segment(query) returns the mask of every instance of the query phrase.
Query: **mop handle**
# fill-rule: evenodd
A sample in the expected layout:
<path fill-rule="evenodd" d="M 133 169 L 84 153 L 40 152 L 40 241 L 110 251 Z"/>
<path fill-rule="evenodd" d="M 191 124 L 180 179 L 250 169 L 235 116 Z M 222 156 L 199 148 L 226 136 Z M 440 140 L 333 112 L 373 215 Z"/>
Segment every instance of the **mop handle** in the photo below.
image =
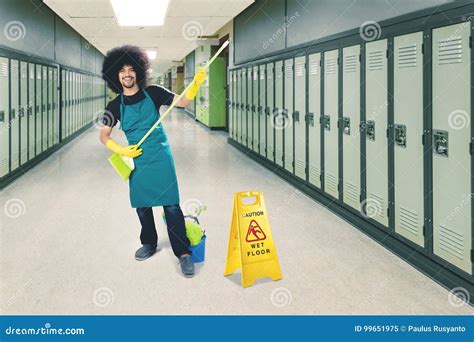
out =
<path fill-rule="evenodd" d="M 181 99 L 188 90 L 194 83 L 194 79 L 178 97 L 165 112 L 159 119 L 150 129 L 138 143 L 137 148 L 144 142 L 153 131 L 161 122 L 166 116 L 175 106 L 177 102 Z M 224 42 L 217 52 L 214 55 L 206 64 L 204 68 L 207 72 L 207 70 L 211 64 L 218 56 L 227 46 L 229 44 L 230 40 L 226 40 L 228 41 Z"/>

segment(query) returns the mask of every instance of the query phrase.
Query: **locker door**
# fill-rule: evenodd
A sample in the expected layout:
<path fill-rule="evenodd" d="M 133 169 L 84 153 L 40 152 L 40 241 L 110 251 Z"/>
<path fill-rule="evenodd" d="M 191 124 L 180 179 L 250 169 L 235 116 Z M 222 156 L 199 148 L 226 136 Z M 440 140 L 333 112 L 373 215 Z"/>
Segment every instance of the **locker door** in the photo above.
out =
<path fill-rule="evenodd" d="M 19 116 L 20 132 L 20 164 L 22 165 L 27 162 L 28 158 L 28 86 L 27 82 L 28 82 L 27 74 L 28 66 L 27 62 L 21 61 L 20 64 L 20 100 L 18 118 Z"/>
<path fill-rule="evenodd" d="M 242 113 L 243 109 L 242 94 L 242 71 L 240 68 L 237 72 L 236 87 L 237 98 L 236 113 L 236 140 L 240 143 L 242 143 L 242 133 L 241 129 L 242 125 Z"/>
<path fill-rule="evenodd" d="M 239 84 L 237 76 L 237 70 L 234 70 L 232 74 L 233 80 L 233 89 L 232 87 L 233 95 L 233 105 L 232 109 L 233 113 L 232 121 L 233 119 L 232 126 L 232 138 L 237 141 L 238 119 L 238 113 L 240 109 L 239 107 L 240 105 L 238 98 L 238 88 Z"/>
<path fill-rule="evenodd" d="M 246 105 L 247 111 L 247 141 L 246 146 L 250 149 L 252 149 L 253 126 L 253 114 L 252 110 L 253 92 L 253 87 L 252 89 L 253 81 L 252 79 L 253 75 L 252 68 L 247 68 L 247 107 Z"/>
<path fill-rule="evenodd" d="M 57 144 L 59 141 L 59 130 L 60 129 L 59 122 L 59 92 L 58 88 L 59 84 L 59 77 L 58 68 L 54 68 L 53 71 L 53 109 L 54 135 L 54 144 Z"/>
<path fill-rule="evenodd" d="M 35 103 L 35 65 L 31 63 L 28 64 L 29 72 L 28 95 L 28 126 L 29 146 L 29 150 L 28 159 L 30 160 L 35 157 L 35 129 L 36 125 L 35 118 L 36 120 Z"/>
<path fill-rule="evenodd" d="M 48 66 L 48 102 L 47 106 L 48 110 L 48 148 L 52 146 L 53 144 L 54 130 L 53 109 L 53 75 L 52 68 Z"/>
<path fill-rule="evenodd" d="M 366 44 L 366 138 L 366 159 L 367 197 L 363 206 L 367 215 L 385 226 L 388 226 L 387 210 L 388 206 L 388 157 L 387 153 L 388 147 L 387 129 L 388 125 L 387 116 L 387 109 L 388 105 L 387 98 L 388 81 L 387 56 L 387 39 L 371 42 Z"/>
<path fill-rule="evenodd" d="M 19 100 L 19 61 L 11 59 L 10 61 L 11 73 L 11 113 L 10 117 L 11 127 L 11 170 L 16 169 L 19 165 L 19 152 L 20 144 L 19 137 L 20 139 L 19 132 L 20 127 L 19 124 L 19 109 L 20 105 Z"/>
<path fill-rule="evenodd" d="M 284 147 L 284 165 L 285 169 L 294 174 L 293 132 L 294 126 L 294 101 L 293 97 L 294 89 L 294 78 L 293 80 L 294 63 L 293 59 L 286 59 L 285 62 L 285 73 L 284 100 L 285 114 L 283 117 Z"/>
<path fill-rule="evenodd" d="M 396 232 L 419 245 L 424 246 L 423 226 L 424 222 L 423 153 L 422 137 L 423 133 L 423 57 L 422 52 L 423 32 L 417 32 L 394 38 L 394 126 L 393 130 L 394 144 L 394 155 L 395 227 Z"/>
<path fill-rule="evenodd" d="M 325 192 L 336 198 L 339 198 L 338 185 L 338 155 L 339 151 L 338 144 L 338 107 L 339 103 L 338 98 L 338 50 L 333 50 L 324 53 L 324 68 L 325 72 L 324 83 L 324 115 L 323 119 L 324 125 L 324 158 L 325 162 L 324 166 L 325 188 Z"/>
<path fill-rule="evenodd" d="M 320 68 L 321 62 L 321 53 L 316 53 L 308 56 L 308 112 L 308 160 L 309 174 L 308 176 L 309 182 L 319 188 L 321 188 L 321 127 L 320 123 L 321 115 L 321 72 Z"/>
<path fill-rule="evenodd" d="M 77 106 L 77 73 L 73 72 L 72 75 L 72 101 L 73 99 L 72 106 L 72 132 L 70 133 L 75 133 L 77 130 L 78 125 L 77 114 L 78 113 Z"/>
<path fill-rule="evenodd" d="M 45 65 L 42 68 L 42 120 L 42 138 L 41 142 L 42 146 L 42 151 L 46 150 L 48 146 L 47 144 L 48 134 L 48 121 L 49 117 L 48 108 L 48 69 Z"/>
<path fill-rule="evenodd" d="M 261 156 L 266 157 L 266 115 L 265 111 L 266 103 L 266 80 L 265 71 L 266 65 L 264 64 L 259 66 L 259 93 L 258 106 L 259 128 L 259 152 Z"/>
<path fill-rule="evenodd" d="M 253 131 L 253 151 L 259 154 L 259 132 L 260 128 L 259 126 L 260 118 L 260 113 L 258 109 L 258 103 L 259 97 L 258 99 L 259 83 L 259 67 L 254 65 L 253 70 L 253 83 L 252 88 L 253 94 L 252 101 L 252 105 L 253 125 L 252 123 Z"/>
<path fill-rule="evenodd" d="M 470 35 L 470 22 L 433 29 L 432 41 L 433 53 L 432 61 L 433 103 L 432 113 L 433 117 L 433 223 L 434 253 L 452 264 L 472 275 L 472 264 L 470 258 L 470 253 L 472 246 L 471 187 L 471 157 L 469 151 L 471 139 L 470 124 L 471 114 L 471 86 L 470 82 L 471 68 L 471 53 L 469 45 Z"/>
<path fill-rule="evenodd" d="M 242 97 L 241 102 L 242 100 L 241 122 L 241 144 L 245 146 L 247 145 L 247 110 L 248 106 L 247 101 L 247 69 L 243 68 L 242 71 L 241 84 L 242 82 Z"/>
<path fill-rule="evenodd" d="M 266 157 L 273 162 L 275 162 L 274 141 L 274 78 L 274 64 L 269 62 L 266 66 L 266 105 L 265 109 L 266 117 L 266 134 L 267 132 L 266 141 Z"/>
<path fill-rule="evenodd" d="M 275 163 L 278 165 L 283 167 L 283 127 L 284 117 L 283 98 L 283 61 L 279 61 L 275 63 L 275 100 L 274 117 L 272 121 L 275 129 L 274 131 L 275 137 Z"/>
<path fill-rule="evenodd" d="M 0 132 L 4 132 L 0 136 L 0 177 L 3 177 L 9 173 L 10 164 L 9 153 L 9 144 L 10 146 L 9 137 L 9 87 L 9 63 L 7 58 L 0 57 Z"/>
<path fill-rule="evenodd" d="M 295 175 L 306 181 L 306 104 L 306 56 L 302 56 L 295 58 L 295 70 L 294 113 L 294 117 L 293 124 L 294 122 L 295 146 Z"/>
<path fill-rule="evenodd" d="M 61 135 L 60 139 L 62 140 L 65 136 L 65 97 L 66 93 L 65 88 L 66 88 L 65 79 L 65 71 L 61 69 L 60 75 L 61 73 L 61 90 L 60 88 L 61 94 L 61 100 L 60 104 L 61 108 Z"/>
<path fill-rule="evenodd" d="M 35 137 L 36 135 L 35 152 L 37 156 L 43 151 L 41 143 L 42 141 L 42 126 L 43 118 L 42 120 L 43 115 L 42 106 L 42 65 L 36 65 L 36 89 L 35 93 L 36 101 L 35 107 L 36 123 L 36 128 Z"/>
<path fill-rule="evenodd" d="M 361 153 L 360 146 L 360 133 L 359 129 L 360 125 L 360 45 L 355 46 L 349 47 L 343 49 L 343 94 L 342 103 L 343 117 L 342 121 L 343 157 L 343 202 L 360 212 L 360 157 Z"/>

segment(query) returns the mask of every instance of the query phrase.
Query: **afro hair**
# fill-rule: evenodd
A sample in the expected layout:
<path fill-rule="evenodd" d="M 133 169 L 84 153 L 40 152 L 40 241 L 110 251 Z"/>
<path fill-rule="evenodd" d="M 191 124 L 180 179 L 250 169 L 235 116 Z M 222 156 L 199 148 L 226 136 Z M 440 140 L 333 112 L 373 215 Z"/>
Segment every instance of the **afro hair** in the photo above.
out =
<path fill-rule="evenodd" d="M 133 67 L 136 73 L 136 78 L 138 86 L 141 87 L 145 85 L 146 78 L 148 69 L 150 68 L 150 62 L 147 55 L 143 50 L 136 46 L 128 45 L 124 45 L 108 51 L 104 59 L 102 69 L 102 77 L 110 89 L 116 93 L 121 93 L 123 89 L 118 76 L 120 69 L 125 65 L 129 65 Z"/>

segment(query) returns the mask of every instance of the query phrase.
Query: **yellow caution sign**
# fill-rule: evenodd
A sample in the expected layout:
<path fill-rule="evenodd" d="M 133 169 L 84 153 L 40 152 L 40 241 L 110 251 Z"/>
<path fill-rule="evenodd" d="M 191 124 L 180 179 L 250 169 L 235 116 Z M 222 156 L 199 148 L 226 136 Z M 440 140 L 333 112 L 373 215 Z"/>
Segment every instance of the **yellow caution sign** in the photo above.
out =
<path fill-rule="evenodd" d="M 278 280 L 282 279 L 279 263 L 269 224 L 267 213 L 263 198 L 263 192 L 240 192 L 234 194 L 234 200 L 232 218 L 224 276 L 230 275 L 240 268 L 241 270 L 241 281 L 243 287 L 251 286 L 257 278 L 270 277 L 274 280 Z M 253 196 L 256 200 L 249 204 L 243 202 L 244 198 L 252 198 Z"/>

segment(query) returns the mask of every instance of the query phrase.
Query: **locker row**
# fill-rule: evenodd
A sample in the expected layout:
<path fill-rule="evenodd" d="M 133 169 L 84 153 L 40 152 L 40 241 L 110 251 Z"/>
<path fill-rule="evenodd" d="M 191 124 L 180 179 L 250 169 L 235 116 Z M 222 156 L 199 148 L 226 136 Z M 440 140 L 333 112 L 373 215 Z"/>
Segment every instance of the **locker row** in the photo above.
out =
<path fill-rule="evenodd" d="M 62 69 L 57 66 L 41 64 L 4 57 L 0 57 L 0 180 L 54 146 L 92 121 L 94 114 L 104 108 L 105 94 L 105 87 L 103 82 L 99 77 Z"/>
<path fill-rule="evenodd" d="M 394 235 L 400 240 L 440 263 L 449 263 L 455 271 L 468 277 L 474 273 L 471 255 L 472 244 L 471 161 L 471 22 L 462 23 L 430 29 L 426 36 L 422 31 L 371 41 L 358 41 L 350 45 L 335 45 L 334 49 L 317 50 L 263 63 L 229 70 L 229 134 L 231 139 L 287 171 L 288 175 L 330 196 L 342 206 Z"/>

